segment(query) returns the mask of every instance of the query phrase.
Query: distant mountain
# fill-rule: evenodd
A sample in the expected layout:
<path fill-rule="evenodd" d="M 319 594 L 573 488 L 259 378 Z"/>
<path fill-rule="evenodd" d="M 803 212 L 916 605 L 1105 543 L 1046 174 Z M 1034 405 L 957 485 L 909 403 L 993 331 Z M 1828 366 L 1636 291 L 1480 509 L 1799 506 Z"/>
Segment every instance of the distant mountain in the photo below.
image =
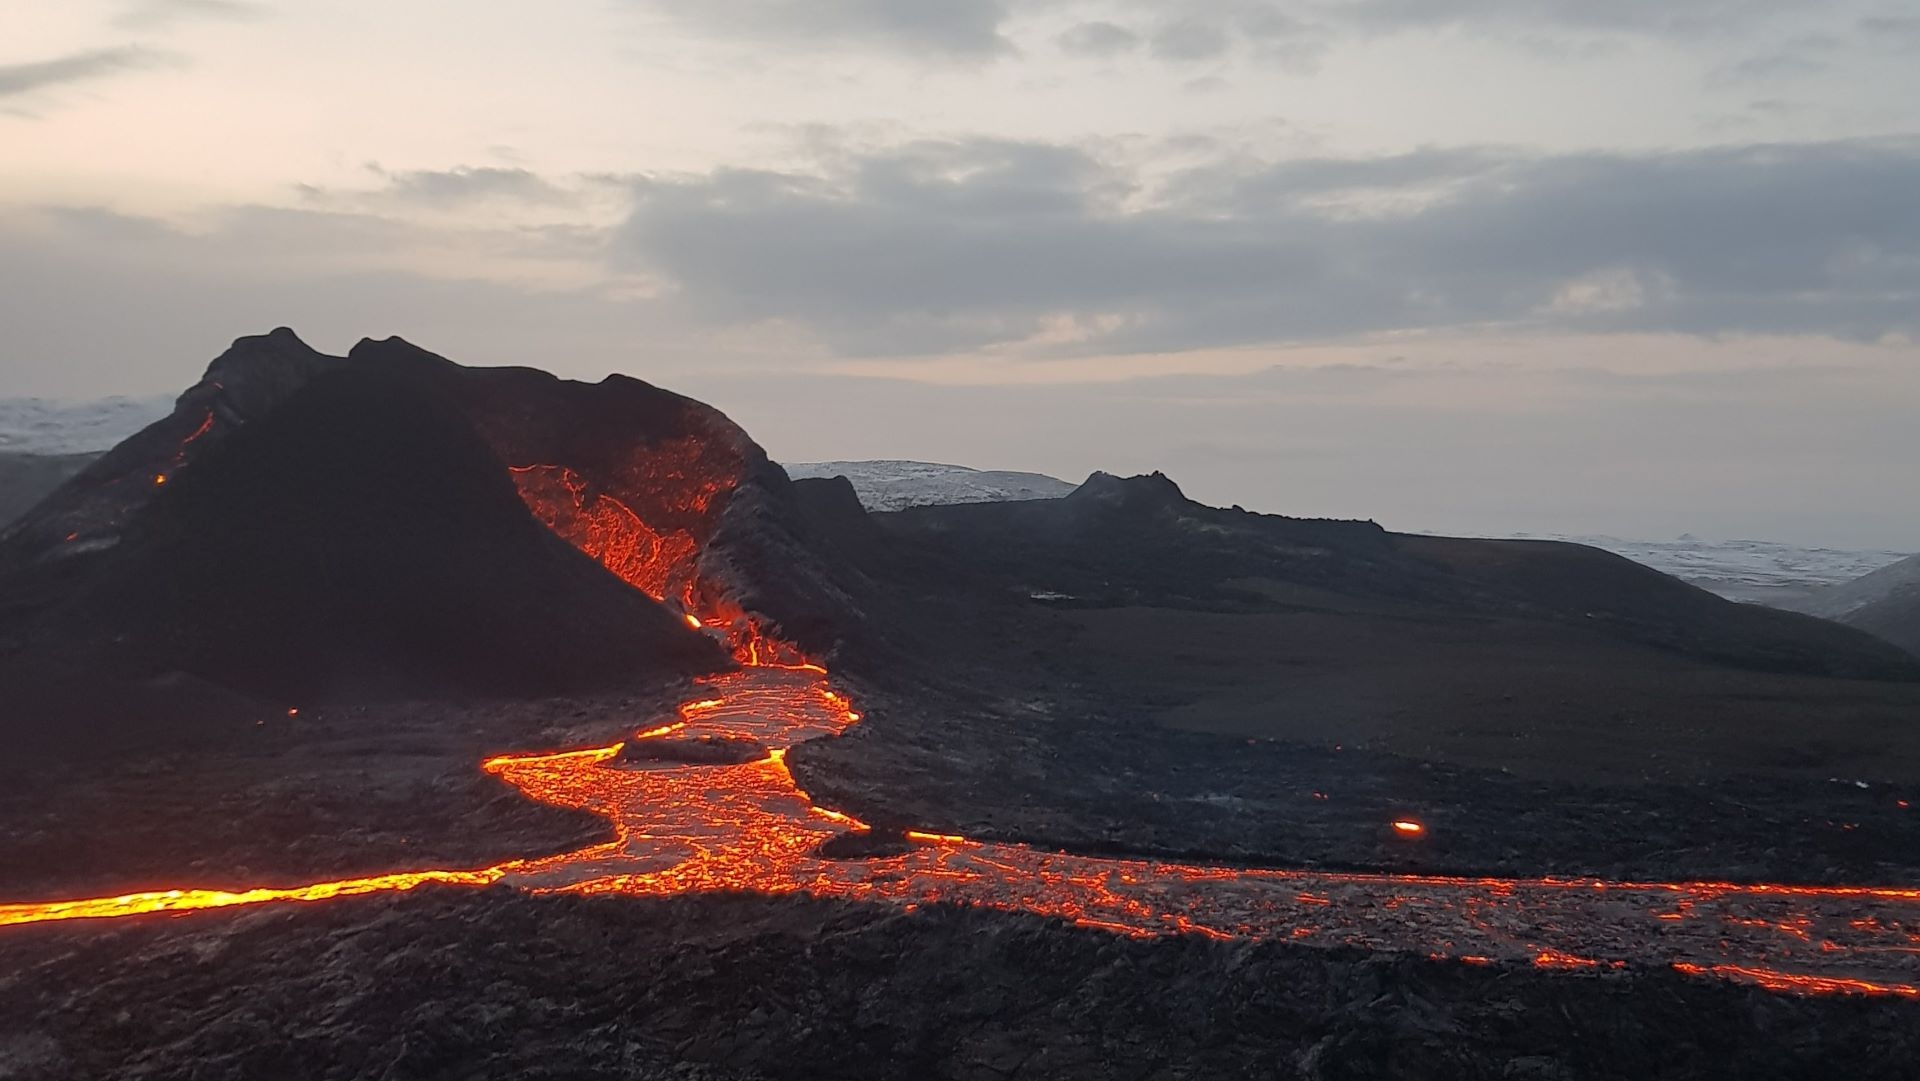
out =
<path fill-rule="evenodd" d="M 1813 592 L 1799 610 L 1828 618 L 1843 619 L 1872 606 L 1890 600 L 1900 593 L 1920 591 L 1920 556 L 1913 556 L 1841 583 Z"/>
<path fill-rule="evenodd" d="M 911 507 L 1058 498 L 1073 492 L 1077 485 L 1043 474 L 1007 471 L 984 471 L 956 465 L 896 460 L 844 461 L 786 464 L 785 468 L 793 479 L 847 477 L 863 505 L 871 511 L 891 511 Z"/>
<path fill-rule="evenodd" d="M 1884 550 L 1829 549 L 1758 540 L 1707 540 L 1687 534 L 1669 541 L 1634 540 L 1602 535 L 1515 534 L 1513 539 L 1544 539 L 1568 541 L 1606 550 L 1668 574 L 1732 600 L 1762 604 L 1826 616 L 1838 614 L 1816 609 L 1811 600 L 1824 591 L 1899 562 L 1910 553 Z"/>
<path fill-rule="evenodd" d="M 1849 582 L 1814 592 L 1799 606 L 1800 610 L 1864 629 L 1920 655 L 1920 556 L 1914 556 L 1880 569 Z"/>

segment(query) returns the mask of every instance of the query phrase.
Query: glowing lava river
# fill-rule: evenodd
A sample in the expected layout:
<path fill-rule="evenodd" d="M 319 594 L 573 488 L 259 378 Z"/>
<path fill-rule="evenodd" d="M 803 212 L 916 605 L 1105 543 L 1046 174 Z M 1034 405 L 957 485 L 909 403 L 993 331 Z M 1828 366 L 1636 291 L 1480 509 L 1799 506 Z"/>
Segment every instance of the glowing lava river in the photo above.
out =
<path fill-rule="evenodd" d="M 1137 936 L 1180 934 L 1271 939 L 1419 953 L 1474 964 L 1515 961 L 1572 970 L 1657 964 L 1798 993 L 1865 993 L 1920 998 L 1920 890 L 1762 885 L 1482 879 L 1265 870 L 1082 856 L 912 833 L 903 852 L 848 860 L 821 855 L 821 842 L 865 827 L 847 816 L 812 805 L 786 768 L 784 754 L 796 742 L 839 733 L 860 718 L 817 667 L 748 667 L 705 681 L 702 698 L 679 707 L 678 717 L 614 746 L 556 754 L 494 758 L 482 767 L 535 800 L 603 815 L 616 828 L 616 840 L 573 852 L 468 871 L 426 871 L 246 892 L 180 890 L 54 903 L 0 905 L 0 925 L 336 898 L 439 884 L 595 894 L 662 896 L 717 891 L 791 893 L 883 904 L 957 903 L 1058 917 L 1079 925 Z M 748 747 L 757 742 L 764 757 L 738 764 L 687 764 L 716 743 Z"/>

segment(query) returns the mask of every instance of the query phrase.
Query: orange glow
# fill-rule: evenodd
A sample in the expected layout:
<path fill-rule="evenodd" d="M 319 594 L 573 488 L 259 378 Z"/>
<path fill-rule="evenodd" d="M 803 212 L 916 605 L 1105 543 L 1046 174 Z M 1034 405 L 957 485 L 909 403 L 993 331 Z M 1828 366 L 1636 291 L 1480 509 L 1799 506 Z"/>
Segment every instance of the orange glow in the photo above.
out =
<path fill-rule="evenodd" d="M 157 473 L 152 477 L 152 482 L 155 487 L 163 486 L 167 483 L 169 479 L 167 475 L 163 473 Z"/>
<path fill-rule="evenodd" d="M 690 528 L 655 527 L 624 501 L 607 492 L 594 489 L 585 478 L 565 466 L 527 465 L 510 469 L 522 499 L 540 521 L 623 580 L 660 602 L 679 604 L 689 629 L 714 632 L 725 642 L 735 662 L 750 667 L 787 667 L 825 675 L 825 670 L 809 660 L 794 646 L 767 633 L 751 615 L 726 598 L 698 573 L 700 540 Z M 675 443 L 667 464 L 638 469 L 654 496 L 663 498 L 662 513 L 672 520 L 703 516 L 737 482 L 732 478 L 693 481 L 687 475 L 699 457 L 697 448 Z M 662 476 L 678 479 L 680 487 L 658 482 Z"/>
<path fill-rule="evenodd" d="M 208 409 L 198 427 L 182 441 L 175 457 L 176 461 L 184 460 L 186 453 L 186 448 L 206 435 L 212 428 L 215 418 L 213 409 Z"/>
<path fill-rule="evenodd" d="M 917 831 L 906 831 L 905 835 L 907 839 L 927 843 L 946 845 L 961 845 L 969 843 L 967 838 L 957 835 L 950 835 L 936 834 Z"/>
<path fill-rule="evenodd" d="M 1425 833 L 1425 827 L 1420 823 L 1409 820 L 1398 820 L 1391 823 L 1392 828 L 1400 834 L 1410 836 L 1417 836 Z"/>
<path fill-rule="evenodd" d="M 177 912 L 274 902 L 313 902 L 380 892 L 407 891 L 429 883 L 476 886 L 491 885 L 502 877 L 495 869 L 469 872 L 447 871 L 425 871 L 338 881 L 287 889 L 259 888 L 234 892 L 215 890 L 170 890 L 128 894 L 117 897 L 36 905 L 0 905 L 0 926 L 47 921 L 117 917 L 160 912 Z"/>
<path fill-rule="evenodd" d="M 566 467 L 535 465 L 510 470 L 524 502 L 545 525 L 600 562 L 620 578 L 661 602 L 691 586 L 698 546 L 694 537 L 686 530 L 655 531 L 624 503 L 608 494 L 591 491 L 586 480 Z"/>
<path fill-rule="evenodd" d="M 1708 975 L 1754 983 L 1769 990 L 1807 994 L 1841 994 L 1888 995 L 1920 1000 L 1920 986 L 1876 983 L 1868 981 L 1807 975 L 1798 975 L 1734 965 L 1705 966 L 1677 961 L 1672 967 L 1683 974 L 1698 976 Z"/>

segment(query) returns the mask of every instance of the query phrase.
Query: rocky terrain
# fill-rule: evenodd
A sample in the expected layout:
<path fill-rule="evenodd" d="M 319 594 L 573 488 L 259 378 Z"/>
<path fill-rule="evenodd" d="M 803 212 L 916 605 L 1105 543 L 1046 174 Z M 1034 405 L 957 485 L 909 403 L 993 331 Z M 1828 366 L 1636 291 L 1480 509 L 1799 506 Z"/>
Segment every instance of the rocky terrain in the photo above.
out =
<path fill-rule="evenodd" d="M 714 643 L 556 537 L 530 517 L 499 461 L 456 414 L 376 373 L 341 371 L 323 375 L 257 423 L 246 425 L 189 467 L 103 479 L 91 470 L 75 482 L 110 490 L 136 483 L 152 492 L 119 528 L 85 524 L 44 552 L 33 547 L 42 520 L 31 518 L 7 538 L 0 590 L 10 642 L 0 660 L 14 693 L 0 707 L 0 728 L 17 748 L 149 744 L 244 738 L 264 719 L 325 701 L 574 693 L 723 667 L 727 659 Z"/>
<path fill-rule="evenodd" d="M 994 1079 L 1266 1076 L 1303 1079 L 1741 1079 L 1908 1078 L 1920 1044 L 1909 1006 L 1894 1001 L 1790 997 L 1653 970 L 1581 973 L 1464 965 L 1401 955 L 1180 938 L 1140 941 L 1025 917 L 927 907 L 914 913 L 769 898 L 721 897 L 656 901 L 423 892 L 416 896 L 0 935 L 0 1071 L 21 1081 L 62 1078 L 645 1077 L 752 1079 L 835 1077 Z"/>
<path fill-rule="evenodd" d="M 1094 476 L 1067 496 L 869 512 L 848 477 L 792 480 L 718 411 L 633 379 L 574 384 L 531 369 L 468 369 L 394 338 L 328 358 L 284 331 L 238 342 L 166 416 L 84 469 L 0 536 L 0 671 L 12 757 L 0 771 L 0 903 L 180 886 L 246 888 L 404 870 L 475 868 L 619 837 L 709 854 L 730 836 L 754 866 L 807 866 L 811 881 L 954 834 L 1092 854 L 1177 855 L 1212 866 L 1886 885 L 1920 881 L 1920 658 L 1862 631 L 1802 615 L 1739 605 L 1590 546 L 1399 535 L 1370 522 L 1296 519 L 1195 504 L 1168 478 Z M 936 848 L 918 852 L 902 908 L 724 893 L 742 878 L 689 879 L 669 898 L 526 896 L 507 886 L 186 915 L 0 928 L 0 1076 L 823 1076 L 1764 1077 L 1910 1077 L 1913 1004 L 1888 998 L 1796 997 L 1650 968 L 1553 959 L 1525 966 L 1175 935 L 1151 941 L 1024 916 L 931 906 L 959 867 Z M 525 759 L 523 801 L 476 768 L 489 755 L 598 747 L 608 772 Z M 685 678 L 738 663 L 768 697 L 727 704 Z M 635 730 L 683 727 L 724 706 L 738 730 L 645 747 Z M 824 738 L 773 751 L 781 702 L 805 702 Z M 1355 886 L 1371 920 L 1397 921 L 1394 896 Z M 604 812 L 619 791 L 659 797 Z"/>

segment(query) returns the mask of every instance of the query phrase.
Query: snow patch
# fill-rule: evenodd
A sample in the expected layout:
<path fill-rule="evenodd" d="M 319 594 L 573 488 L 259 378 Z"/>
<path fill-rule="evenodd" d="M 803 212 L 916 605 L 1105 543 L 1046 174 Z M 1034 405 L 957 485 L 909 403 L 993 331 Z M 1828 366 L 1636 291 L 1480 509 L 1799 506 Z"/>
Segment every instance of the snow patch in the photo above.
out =
<path fill-rule="evenodd" d="M 1078 486 L 1043 474 L 1006 471 L 982 471 L 962 466 L 912 461 L 885 460 L 881 461 L 847 461 L 787 464 L 784 468 L 794 479 L 847 477 L 864 507 L 872 511 L 889 511 L 918 506 L 1013 501 L 1064 497 Z"/>

